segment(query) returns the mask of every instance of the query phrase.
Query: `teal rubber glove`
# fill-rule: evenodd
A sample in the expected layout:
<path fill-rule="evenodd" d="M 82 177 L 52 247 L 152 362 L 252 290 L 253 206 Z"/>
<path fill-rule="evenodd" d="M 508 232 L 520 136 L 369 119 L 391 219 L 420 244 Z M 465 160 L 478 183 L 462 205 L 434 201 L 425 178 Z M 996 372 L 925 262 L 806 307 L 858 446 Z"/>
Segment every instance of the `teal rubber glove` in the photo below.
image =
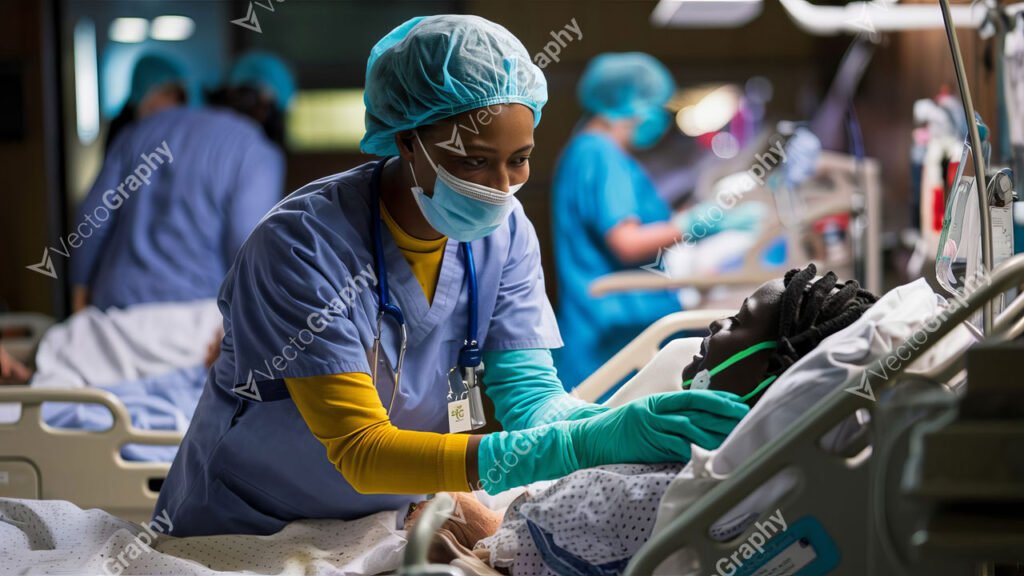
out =
<path fill-rule="evenodd" d="M 703 390 L 666 393 L 643 398 L 587 419 L 552 424 L 532 429 L 484 435 L 478 450 L 478 462 L 481 488 L 491 494 L 537 481 L 559 478 L 579 469 L 608 464 L 625 463 L 685 462 L 690 459 L 690 442 L 709 449 L 718 447 L 749 409 L 736 395 L 718 391 Z"/>
<path fill-rule="evenodd" d="M 676 215 L 672 221 L 681 232 L 685 241 L 698 241 L 728 230 L 756 232 L 764 218 L 765 212 L 765 206 L 759 202 L 746 202 L 731 208 L 724 208 L 713 202 L 703 202 L 688 210 Z"/>
<path fill-rule="evenodd" d="M 584 468 L 617 463 L 687 462 L 691 455 L 690 443 L 709 449 L 717 448 L 750 409 L 736 395 L 719 391 L 701 390 L 658 394 L 641 398 L 601 415 L 585 420 L 569 423 L 569 431 L 578 462 Z"/>
<path fill-rule="evenodd" d="M 486 369 L 483 380 L 485 392 L 495 403 L 495 415 L 506 431 L 523 430 L 557 422 L 586 418 L 606 412 L 608 408 L 583 401 L 566 393 L 557 375 L 550 349 L 529 349 L 505 351 L 484 351 L 483 360 Z"/>

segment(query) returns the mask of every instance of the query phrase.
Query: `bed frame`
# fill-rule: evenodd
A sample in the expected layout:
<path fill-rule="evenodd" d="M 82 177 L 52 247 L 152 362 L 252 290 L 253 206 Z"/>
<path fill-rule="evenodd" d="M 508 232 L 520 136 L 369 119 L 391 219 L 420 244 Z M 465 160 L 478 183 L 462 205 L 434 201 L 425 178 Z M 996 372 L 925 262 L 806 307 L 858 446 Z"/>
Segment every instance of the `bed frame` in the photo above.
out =
<path fill-rule="evenodd" d="M 883 541 L 871 506 L 878 502 L 871 490 L 877 486 L 869 450 L 859 462 L 849 458 L 831 457 L 822 451 L 818 440 L 841 422 L 863 410 L 870 412 L 873 419 L 879 415 L 879 404 L 868 397 L 849 393 L 845 389 L 862 385 L 870 386 L 873 398 L 895 385 L 899 378 L 884 379 L 867 371 L 866 378 L 850 380 L 821 401 L 777 439 L 759 450 L 742 466 L 668 524 L 663 531 L 650 539 L 628 565 L 625 575 L 630 576 L 652 574 L 663 561 L 681 549 L 688 548 L 698 559 L 702 573 L 712 573 L 717 560 L 730 555 L 757 530 L 753 525 L 741 534 L 725 542 L 714 541 L 709 535 L 711 527 L 739 502 L 783 470 L 795 471 L 798 479 L 794 486 L 774 503 L 765 505 L 766 511 L 756 520 L 763 521 L 779 507 L 790 520 L 813 516 L 840 546 L 842 562 L 834 574 L 848 575 L 909 573 L 890 564 L 891 541 Z M 1006 261 L 990 275 L 990 282 L 966 297 L 966 305 L 955 310 L 933 331 L 922 329 L 910 338 L 922 337 L 925 343 L 913 350 L 902 366 L 909 366 L 951 331 L 995 297 L 1024 282 L 1024 255 L 1018 255 Z M 919 550 L 925 563 L 915 574 L 972 574 L 973 563 L 957 557 L 939 558 L 941 551 L 924 547 Z M 1017 336 L 1022 322 L 1004 313 L 994 325 L 994 334 L 988 338 L 1000 340 Z M 1019 311 L 1021 304 L 1015 302 L 1011 309 Z M 993 535 L 989 543 L 1001 541 Z"/>
<path fill-rule="evenodd" d="M 784 509 L 786 519 L 815 518 L 840 546 L 842 563 L 831 574 L 858 576 L 866 574 L 909 574 L 904 570 L 892 571 L 890 542 L 882 542 L 871 508 L 876 471 L 871 469 L 871 450 L 866 437 L 861 437 L 838 456 L 824 453 L 818 440 L 843 421 L 866 409 L 874 418 L 879 415 L 879 404 L 872 399 L 906 375 L 890 373 L 889 381 L 874 375 L 853 378 L 824 398 L 778 438 L 757 451 L 747 462 L 677 517 L 643 546 L 625 570 L 626 576 L 652 575 L 665 559 L 685 548 L 693 552 L 699 565 L 693 573 L 714 574 L 716 562 L 735 552 L 756 530 L 754 522 L 746 531 L 725 542 L 710 538 L 711 527 L 732 508 L 783 470 L 795 473 L 796 482 L 756 519 L 763 522 L 777 509 Z M 656 352 L 662 339 L 679 329 L 692 328 L 706 320 L 693 312 L 685 312 L 666 317 L 651 327 L 584 383 L 588 385 L 581 397 L 596 398 Z M 949 314 L 935 331 L 921 330 L 910 338 L 925 337 L 925 344 L 916 348 L 901 366 L 910 366 L 957 326 L 966 321 L 990 300 L 1024 282 L 1024 255 L 1018 255 L 1006 261 L 990 275 L 990 282 L 966 297 L 966 305 Z M 410 553 L 400 574 L 412 575 L 460 574 L 449 566 L 426 565 L 424 552 L 435 530 L 450 515 L 450 502 L 433 500 L 427 507 L 416 530 L 410 536 Z M 973 571 L 972 562 L 962 557 L 941 557 L 947 553 L 934 543 L 919 548 L 927 565 L 917 574 L 952 575 L 991 573 Z M 1002 341 L 1019 337 L 1024 331 L 1024 295 L 1019 296 L 996 320 L 989 341 Z M 968 537 L 960 550 L 1013 550 L 1014 542 L 998 533 L 1000 526 L 986 527 L 989 535 Z M 927 376 L 939 379 L 958 372 L 963 358 L 953 358 L 936 366 Z M 845 390 L 860 385 L 869 385 L 872 394 L 856 395 Z M 938 542 L 965 535 L 938 532 Z M 628 350 L 637 355 L 636 361 L 630 361 Z"/>
<path fill-rule="evenodd" d="M 130 521 L 143 522 L 151 519 L 160 486 L 167 475 L 170 465 L 166 463 L 128 462 L 120 457 L 121 447 L 127 444 L 180 445 L 182 433 L 135 430 L 126 408 L 116 396 L 109 392 L 93 388 L 67 389 L 41 389 L 24 386 L 0 386 L 0 403 L 20 403 L 21 413 L 18 422 L 0 424 L 0 497 L 67 500 L 84 509 L 98 508 Z M 113 416 L 112 428 L 99 432 L 52 428 L 43 421 L 41 408 L 44 402 L 73 402 L 98 404 L 107 408 Z"/>

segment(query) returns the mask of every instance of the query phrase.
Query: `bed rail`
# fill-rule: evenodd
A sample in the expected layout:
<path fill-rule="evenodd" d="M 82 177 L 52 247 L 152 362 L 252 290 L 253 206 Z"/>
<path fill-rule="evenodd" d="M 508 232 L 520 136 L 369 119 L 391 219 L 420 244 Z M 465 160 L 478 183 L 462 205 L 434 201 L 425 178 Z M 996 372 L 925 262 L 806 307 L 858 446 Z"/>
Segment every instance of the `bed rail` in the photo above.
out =
<path fill-rule="evenodd" d="M 755 453 L 743 466 L 674 519 L 642 548 L 627 567 L 626 576 L 651 575 L 665 559 L 684 548 L 689 548 L 699 561 L 702 573 L 710 573 L 716 562 L 729 556 L 756 531 L 756 524 L 729 541 L 719 542 L 708 537 L 711 526 L 738 503 L 783 470 L 795 471 L 797 480 L 792 489 L 773 504 L 767 505 L 757 521 L 763 521 L 779 507 L 791 519 L 814 516 L 836 540 L 849 546 L 842 553 L 841 574 L 874 574 L 867 543 L 872 534 L 865 528 L 868 506 L 868 465 L 853 466 L 845 459 L 825 457 L 818 440 L 838 424 L 862 408 L 873 412 L 878 405 L 867 396 L 847 393 L 849 387 L 869 386 L 874 397 L 895 380 L 867 371 L 828 395 L 778 438 Z M 910 366 L 959 324 L 963 322 L 993 298 L 1024 281 L 1024 254 L 1009 259 L 989 275 L 987 282 L 965 297 L 965 305 L 944 313 L 945 317 L 934 330 L 921 329 L 911 337 L 916 343 L 920 337 L 925 343 L 910 351 L 902 366 Z"/>
<path fill-rule="evenodd" d="M 660 349 L 663 341 L 673 334 L 685 330 L 705 329 L 713 321 L 735 314 L 735 310 L 723 309 L 700 310 L 677 312 L 659 319 L 623 348 L 572 391 L 574 395 L 588 402 L 594 402 L 632 372 L 641 368 L 651 361 Z"/>
<path fill-rule="evenodd" d="M 63 389 L 40 389 L 23 386 L 0 386 L 0 403 L 20 403 L 21 415 L 17 422 L 0 424 L 0 496 L 68 500 L 83 508 L 99 508 L 119 517 L 134 521 L 149 521 L 158 495 L 156 490 L 170 469 L 168 463 L 127 462 L 120 457 L 121 448 L 127 444 L 162 445 L 179 445 L 183 435 L 176 432 L 148 431 L 135 429 L 126 408 L 114 394 L 97 388 Z M 100 404 L 110 411 L 113 421 L 109 430 L 89 431 L 52 428 L 42 420 L 42 405 L 45 401 Z"/>

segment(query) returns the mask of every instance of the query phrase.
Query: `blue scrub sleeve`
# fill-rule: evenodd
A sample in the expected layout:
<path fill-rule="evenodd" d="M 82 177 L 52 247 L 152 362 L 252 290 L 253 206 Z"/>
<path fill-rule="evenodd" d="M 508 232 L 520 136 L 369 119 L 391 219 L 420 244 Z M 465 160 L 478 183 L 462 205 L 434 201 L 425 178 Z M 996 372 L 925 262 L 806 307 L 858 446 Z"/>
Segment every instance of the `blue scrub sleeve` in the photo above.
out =
<path fill-rule="evenodd" d="M 70 281 L 73 286 L 91 286 L 99 261 L 100 255 L 104 253 L 106 244 L 114 229 L 121 206 L 127 201 L 117 188 L 130 172 L 122 161 L 126 145 L 127 138 L 121 137 L 114 140 L 104 160 L 101 170 L 88 194 L 80 206 L 68 237 L 68 247 L 72 252 L 70 256 Z M 81 244 L 74 239 L 70 234 L 78 234 Z M 131 194 L 126 189 L 124 194 Z"/>
<path fill-rule="evenodd" d="M 567 394 L 558 378 L 550 350 L 545 349 L 484 352 L 483 359 L 486 370 L 484 377 L 485 392 L 494 402 L 497 419 L 507 431 L 528 429 L 556 422 L 581 419 L 606 412 L 608 408 L 589 403 Z"/>
<path fill-rule="evenodd" d="M 496 302 L 483 346 L 483 350 L 549 349 L 563 346 L 554 312 L 547 297 L 538 240 L 533 226 L 518 203 L 509 218 L 510 231 L 509 254 L 502 271 Z"/>
<path fill-rule="evenodd" d="M 583 195 L 589 205 L 584 214 L 585 220 L 593 226 L 602 239 L 613 228 L 624 221 L 631 219 L 641 220 L 641 213 L 635 183 L 640 166 L 629 160 L 624 151 L 615 148 L 612 143 L 601 143 L 604 145 L 587 148 L 595 156 L 589 160 L 593 167 L 592 177 L 588 179 Z"/>
<path fill-rule="evenodd" d="M 226 237 L 223 245 L 226 250 L 225 261 L 231 263 L 239 249 L 261 218 L 283 198 L 285 167 L 283 155 L 275 145 L 268 141 L 263 140 L 254 142 L 244 155 L 239 171 L 239 177 L 228 206 Z"/>
<path fill-rule="evenodd" d="M 226 338 L 235 357 L 235 383 L 247 383 L 251 370 L 255 381 L 349 373 L 371 373 L 356 324 L 367 325 L 370 321 L 352 298 L 369 298 L 376 284 L 372 269 L 350 266 L 330 240 L 339 233 L 322 219 L 285 212 L 276 212 L 258 226 L 244 245 L 221 292 L 221 310 L 231 316 L 224 323 L 232 328 Z"/>

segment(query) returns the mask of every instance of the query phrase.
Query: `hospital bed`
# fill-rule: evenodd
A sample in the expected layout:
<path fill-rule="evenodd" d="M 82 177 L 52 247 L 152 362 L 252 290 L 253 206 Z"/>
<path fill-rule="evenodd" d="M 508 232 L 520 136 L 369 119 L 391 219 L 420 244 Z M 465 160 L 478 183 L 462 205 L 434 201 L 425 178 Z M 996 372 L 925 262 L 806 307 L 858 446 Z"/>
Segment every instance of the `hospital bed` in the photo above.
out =
<path fill-rule="evenodd" d="M 32 389 L 26 386 L 0 387 L 0 403 L 21 403 L 21 418 L 13 423 L 0 423 L 0 497 L 35 499 L 68 500 L 84 508 L 98 508 L 130 521 L 148 521 L 153 513 L 159 488 L 171 467 L 167 462 L 127 462 L 121 456 L 122 446 L 133 444 L 171 446 L 180 445 L 182 433 L 140 430 L 131 426 L 131 419 L 123 403 L 112 393 L 96 388 L 65 389 Z M 113 415 L 112 428 L 101 432 L 52 428 L 42 418 L 42 405 L 47 402 L 74 402 L 102 405 Z"/>
<path fill-rule="evenodd" d="M 804 206 L 792 223 L 784 223 L 776 215 L 761 229 L 752 247 L 747 250 L 738 269 L 718 273 L 676 277 L 643 270 L 617 272 L 595 279 L 590 286 L 590 293 L 596 297 L 623 291 L 655 291 L 694 288 L 704 293 L 719 287 L 741 287 L 745 297 L 747 290 L 779 276 L 789 268 L 802 267 L 809 262 L 816 262 L 820 268 L 834 270 L 846 276 L 853 276 L 855 262 L 849 259 L 829 262 L 814 258 L 807 246 L 807 239 L 814 237 L 812 226 L 826 216 L 851 214 L 850 231 L 854 232 L 858 215 L 863 214 L 867 221 L 858 232 L 864 235 L 863 247 L 853 244 L 850 254 L 862 249 L 866 289 L 876 293 L 882 293 L 882 258 L 880 210 L 882 193 L 879 162 L 874 159 L 859 160 L 839 153 L 824 151 L 818 161 L 819 177 L 801 186 L 796 194 Z M 786 240 L 786 260 L 778 266 L 764 267 L 761 261 L 763 251 L 781 236 Z M 744 194 L 742 201 L 761 201 L 773 206 L 775 202 L 771 193 L 761 185 Z"/>
<path fill-rule="evenodd" d="M 185 419 L 177 431 L 145 430 L 132 426 L 132 414 L 144 414 L 150 427 L 169 420 L 172 408 L 186 411 L 188 402 L 197 399 L 205 369 L 201 366 L 174 371 L 173 366 L 201 363 L 206 344 L 188 333 L 188 329 L 210 334 L 221 319 L 214 300 L 182 304 L 148 305 L 105 313 L 87 311 L 54 328 L 42 346 L 39 340 L 54 321 L 37 315 L 11 315 L 0 319 L 0 325 L 20 328 L 16 349 L 27 358 L 40 358 L 39 367 L 48 366 L 43 379 L 38 372 L 32 385 L 0 385 L 0 497 L 70 501 L 84 508 L 98 508 L 125 519 L 139 521 L 151 518 L 159 490 L 170 468 L 171 448 L 181 444 Z M 131 379 L 130 384 L 99 387 L 81 380 L 83 375 L 108 380 Z M 132 395 L 119 397 L 111 391 L 123 394 L 129 387 Z M 62 428 L 54 427 L 54 414 Z M 71 353 L 71 346 L 85 349 Z"/>
<path fill-rule="evenodd" d="M 991 574 L 992 564 L 1024 561 L 1024 525 L 999 517 L 999 505 L 1021 505 L 1024 483 L 1019 464 L 1024 453 L 1024 419 L 977 419 L 955 422 L 964 395 L 965 347 L 936 362 L 925 372 L 906 371 L 993 299 L 1024 282 L 1024 254 L 1000 264 L 981 287 L 966 296 L 958 307 L 945 308 L 905 341 L 922 343 L 899 355 L 900 367 L 883 375 L 869 370 L 858 373 L 828 394 L 708 492 L 671 518 L 659 518 L 660 528 L 629 564 L 626 574 L 714 574 L 738 547 L 747 542 L 773 511 L 782 511 L 793 529 L 768 546 L 762 563 L 724 574 L 798 574 L 809 574 L 948 575 Z M 594 399 L 656 353 L 663 338 L 682 328 L 693 328 L 700 313 L 682 312 L 656 323 L 586 383 L 579 396 Z M 439 498 L 428 507 L 422 529 L 412 534 L 402 574 L 460 574 L 449 567 L 426 565 L 423 554 L 430 530 L 440 525 L 452 505 Z M 782 473 L 791 480 L 784 490 L 771 492 L 758 505 L 760 512 L 746 530 L 725 542 L 711 537 L 716 523 Z M 1024 296 L 1019 296 L 996 319 L 984 343 L 990 346 L 1008 342 L 1024 333 Z M 838 445 L 841 450 L 827 451 L 824 439 L 842 423 L 871 424 Z M 986 463 L 987 469 L 965 469 L 942 455 L 949 450 L 961 455 L 976 452 L 974 463 Z M 993 385 L 981 377 L 971 385 L 977 398 Z M 1016 403 L 1024 404 L 1017 384 L 996 383 L 996 390 L 1014 390 Z M 963 512 L 963 500 L 988 505 Z M 962 506 L 951 514 L 942 504 L 952 502 Z M 895 463 L 905 463 L 903 485 Z M 1000 403 L 991 393 L 982 403 Z M 904 499 L 916 501 L 909 505 L 896 505 Z M 1020 356 L 1018 346 L 1006 352 Z M 825 562 L 842 560 L 836 567 Z"/>

